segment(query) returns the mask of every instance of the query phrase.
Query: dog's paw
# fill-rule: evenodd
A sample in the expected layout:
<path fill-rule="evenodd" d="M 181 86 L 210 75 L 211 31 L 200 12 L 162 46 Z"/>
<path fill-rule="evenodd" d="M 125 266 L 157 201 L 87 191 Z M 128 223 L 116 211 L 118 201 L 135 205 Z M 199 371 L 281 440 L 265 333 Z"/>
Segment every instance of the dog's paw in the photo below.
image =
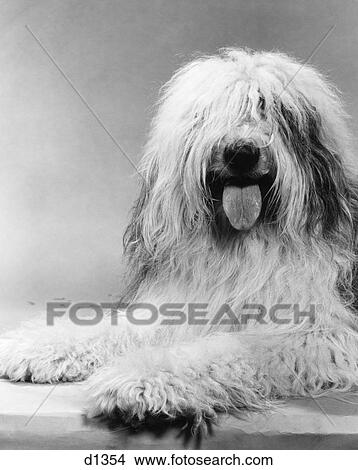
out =
<path fill-rule="evenodd" d="M 214 401 L 203 395 L 205 388 L 185 378 L 176 376 L 170 372 L 160 371 L 150 377 L 136 376 L 134 371 L 130 374 L 119 375 L 119 369 L 113 367 L 100 370 L 90 381 L 90 401 L 87 410 L 88 417 L 103 416 L 111 418 L 119 417 L 123 421 L 132 425 L 149 422 L 153 419 L 157 418 L 170 421 L 185 418 L 188 423 L 190 422 L 193 429 L 197 429 L 204 426 L 209 422 L 215 422 L 217 418 Z"/>
<path fill-rule="evenodd" d="M 91 351 L 91 346 L 78 342 L 73 338 L 48 333 L 48 328 L 40 327 L 39 330 L 32 328 L 22 328 L 8 333 L 0 337 L 0 376 L 4 376 L 13 381 L 30 381 L 38 383 L 53 383 L 61 381 L 66 382 L 79 381 L 87 378 L 95 369 L 101 365 L 95 351 Z"/>

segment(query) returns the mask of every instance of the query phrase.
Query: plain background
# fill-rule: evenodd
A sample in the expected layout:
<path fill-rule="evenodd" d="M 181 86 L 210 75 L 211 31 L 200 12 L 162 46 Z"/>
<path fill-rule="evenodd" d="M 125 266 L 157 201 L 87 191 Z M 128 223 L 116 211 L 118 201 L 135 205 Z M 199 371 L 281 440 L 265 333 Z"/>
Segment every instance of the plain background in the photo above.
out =
<path fill-rule="evenodd" d="M 130 208 L 137 194 L 139 179 L 134 170 L 52 62 L 56 62 L 84 99 L 134 162 L 138 162 L 158 90 L 178 66 L 197 52 L 212 53 L 221 47 L 237 45 L 260 49 L 280 49 L 306 60 L 332 25 L 337 25 L 310 60 L 331 77 L 343 92 L 352 120 L 353 132 L 357 132 L 358 102 L 357 92 L 358 58 L 358 2 L 349 0 L 222 0 L 42 0 L 1 0 L 0 5 L 0 139 L 1 162 L 0 181 L 0 290 L 0 329 L 45 309 L 46 302 L 55 298 L 102 301 L 111 299 L 118 289 L 118 278 L 121 268 L 121 241 Z M 49 52 L 49 58 L 31 35 L 26 24 Z"/>

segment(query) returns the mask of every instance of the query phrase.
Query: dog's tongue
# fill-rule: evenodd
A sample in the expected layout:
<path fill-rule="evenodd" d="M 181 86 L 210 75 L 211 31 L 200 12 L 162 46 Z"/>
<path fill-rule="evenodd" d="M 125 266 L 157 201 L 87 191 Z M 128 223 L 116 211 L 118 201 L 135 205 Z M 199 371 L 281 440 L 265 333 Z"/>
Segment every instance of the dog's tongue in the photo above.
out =
<path fill-rule="evenodd" d="M 248 230 L 253 226 L 260 214 L 262 203 L 261 194 L 258 184 L 241 188 L 234 186 L 228 186 L 224 188 L 223 195 L 223 208 L 232 226 L 238 230 Z"/>

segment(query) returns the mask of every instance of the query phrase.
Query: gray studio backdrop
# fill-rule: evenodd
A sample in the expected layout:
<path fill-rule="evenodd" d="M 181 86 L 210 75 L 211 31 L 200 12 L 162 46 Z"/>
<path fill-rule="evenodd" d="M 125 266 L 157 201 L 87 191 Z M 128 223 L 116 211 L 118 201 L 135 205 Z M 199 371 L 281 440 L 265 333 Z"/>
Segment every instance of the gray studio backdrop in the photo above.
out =
<path fill-rule="evenodd" d="M 130 208 L 136 196 L 139 178 L 112 140 L 53 63 L 57 63 L 73 85 L 134 162 L 138 162 L 158 90 L 176 68 L 195 52 L 211 53 L 224 46 L 239 45 L 262 49 L 280 49 L 306 59 L 331 27 L 336 26 L 310 60 L 332 78 L 343 92 L 350 112 L 353 116 L 352 127 L 357 132 L 358 2 L 349 0 L 326 1 L 322 0 L 140 0 L 1 0 L 0 5 L 0 139 L 1 162 L 0 180 L 0 261 L 0 329 L 43 310 L 47 300 L 64 297 L 73 300 L 105 300 L 117 292 L 121 261 L 121 239 Z M 31 34 L 30 29 L 42 44 L 42 49 Z"/>

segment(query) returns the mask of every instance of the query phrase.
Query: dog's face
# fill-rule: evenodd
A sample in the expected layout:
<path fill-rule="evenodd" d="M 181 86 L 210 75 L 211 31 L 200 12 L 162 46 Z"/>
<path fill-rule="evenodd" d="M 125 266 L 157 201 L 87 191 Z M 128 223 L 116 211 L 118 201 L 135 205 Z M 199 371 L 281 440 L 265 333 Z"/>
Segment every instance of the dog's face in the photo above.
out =
<path fill-rule="evenodd" d="M 236 232 L 246 233 L 251 230 L 272 229 L 280 234 L 287 231 L 302 236 L 315 234 L 327 237 L 340 227 L 341 222 L 351 219 L 349 204 L 349 185 L 338 145 L 326 134 L 328 130 L 323 123 L 324 119 L 317 108 L 303 92 L 295 90 L 293 96 L 287 96 L 284 88 L 281 95 L 274 94 L 269 97 L 271 102 L 267 106 L 265 97 L 261 94 L 259 85 L 255 82 L 256 100 L 251 102 L 246 115 L 242 116 L 235 129 L 214 144 L 206 172 L 205 188 L 207 189 L 207 199 L 214 214 L 215 226 L 219 234 L 225 233 L 234 236 Z M 296 101 L 292 107 L 292 98 Z"/>
<path fill-rule="evenodd" d="M 292 240 L 333 239 L 351 232 L 352 218 L 350 187 L 345 166 L 349 149 L 344 110 L 334 88 L 312 67 L 300 64 L 284 54 L 272 53 L 253 53 L 240 50 L 226 50 L 220 55 L 197 60 L 180 69 L 165 87 L 147 146 L 142 169 L 146 182 L 134 217 L 135 237 L 140 233 L 149 250 L 177 245 L 183 240 L 203 236 L 239 239 L 251 233 L 278 239 L 286 236 Z"/>
<path fill-rule="evenodd" d="M 304 236 L 320 236 L 329 237 L 337 230 L 341 230 L 345 222 L 350 222 L 352 216 L 350 208 L 350 188 L 343 162 L 337 145 L 331 143 L 322 124 L 322 117 L 316 107 L 302 94 L 297 100 L 297 109 L 291 109 L 278 97 L 273 97 L 272 109 L 265 109 L 265 100 L 262 96 L 257 103 L 259 120 L 246 117 L 242 125 L 214 145 L 206 172 L 205 186 L 207 193 L 207 200 L 214 215 L 216 231 L 220 234 L 225 233 L 234 236 L 236 232 L 246 233 L 251 230 L 272 229 L 280 234 L 286 231 Z"/>

